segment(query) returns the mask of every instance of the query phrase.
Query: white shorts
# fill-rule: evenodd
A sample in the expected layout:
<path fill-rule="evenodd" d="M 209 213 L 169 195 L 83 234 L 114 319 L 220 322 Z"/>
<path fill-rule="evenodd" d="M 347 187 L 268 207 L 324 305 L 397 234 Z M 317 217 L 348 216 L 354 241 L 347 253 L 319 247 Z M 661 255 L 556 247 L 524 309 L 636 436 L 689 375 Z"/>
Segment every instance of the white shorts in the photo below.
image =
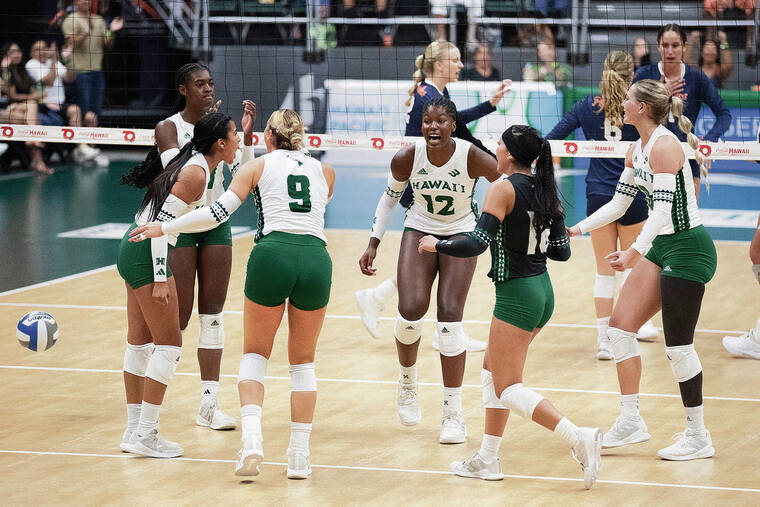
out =
<path fill-rule="evenodd" d="M 479 17 L 483 17 L 483 0 L 430 0 L 431 12 L 432 15 L 447 16 L 449 7 L 454 7 L 457 5 L 463 5 L 467 10 L 467 14 L 468 18 Z"/>

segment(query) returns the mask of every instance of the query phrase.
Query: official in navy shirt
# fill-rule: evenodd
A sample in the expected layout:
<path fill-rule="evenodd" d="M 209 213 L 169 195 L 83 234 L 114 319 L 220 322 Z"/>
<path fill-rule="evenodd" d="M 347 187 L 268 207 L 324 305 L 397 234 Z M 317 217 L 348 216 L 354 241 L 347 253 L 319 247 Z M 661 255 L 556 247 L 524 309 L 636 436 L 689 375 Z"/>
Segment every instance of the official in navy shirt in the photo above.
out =
<path fill-rule="evenodd" d="M 687 36 L 685 30 L 677 24 L 669 24 L 659 29 L 657 39 L 661 62 L 642 67 L 635 73 L 634 82 L 644 79 L 653 79 L 665 82 L 672 94 L 682 99 L 684 103 L 684 115 L 695 125 L 701 107 L 703 103 L 709 106 L 716 118 L 715 124 L 703 138 L 708 141 L 715 142 L 729 129 L 732 114 L 724 104 L 716 88 L 700 69 L 683 63 L 683 54 Z M 682 142 L 686 140 L 686 135 L 677 127 L 677 121 L 669 121 L 667 126 Z M 700 173 L 698 165 L 695 160 L 690 160 L 698 197 Z"/>
<path fill-rule="evenodd" d="M 601 95 L 590 95 L 576 103 L 573 107 L 551 131 L 545 138 L 552 140 L 564 139 L 579 127 L 587 140 L 604 141 L 634 141 L 639 137 L 633 125 L 623 125 L 622 102 L 631 83 L 634 73 L 633 57 L 624 51 L 613 51 L 605 58 L 603 75 L 600 85 Z M 625 250 L 634 242 L 648 216 L 647 206 L 643 193 L 639 192 L 625 214 L 615 222 L 591 232 L 592 246 L 595 254 L 597 273 L 593 292 L 597 321 L 597 357 L 601 360 L 612 359 L 612 352 L 606 339 L 609 320 L 612 313 L 616 274 L 605 257 L 619 248 Z M 587 217 L 592 214 L 612 199 L 624 166 L 624 158 L 592 158 L 586 178 Z M 652 339 L 657 333 L 650 320 L 639 331 L 640 336 Z"/>

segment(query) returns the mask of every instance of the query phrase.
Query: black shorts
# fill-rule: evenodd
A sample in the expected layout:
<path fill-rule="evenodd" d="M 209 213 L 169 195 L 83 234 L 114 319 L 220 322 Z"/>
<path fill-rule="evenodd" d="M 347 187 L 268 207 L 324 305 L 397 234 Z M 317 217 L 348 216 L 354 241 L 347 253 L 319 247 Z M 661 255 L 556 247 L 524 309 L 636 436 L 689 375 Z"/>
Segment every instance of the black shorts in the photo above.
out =
<path fill-rule="evenodd" d="M 645 221 L 648 217 L 648 209 L 644 198 L 637 196 L 633 201 L 625 213 L 617 222 L 624 226 L 636 224 Z M 587 207 L 586 216 L 589 216 L 611 200 L 612 196 L 597 194 L 592 194 L 587 196 Z"/>

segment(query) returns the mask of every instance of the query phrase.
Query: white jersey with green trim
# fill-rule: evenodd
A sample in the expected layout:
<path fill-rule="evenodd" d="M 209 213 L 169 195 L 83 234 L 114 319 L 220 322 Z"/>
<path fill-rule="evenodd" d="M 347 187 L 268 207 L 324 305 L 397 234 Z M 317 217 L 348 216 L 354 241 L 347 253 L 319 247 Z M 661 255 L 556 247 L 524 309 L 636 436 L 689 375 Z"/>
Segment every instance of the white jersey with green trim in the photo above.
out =
<path fill-rule="evenodd" d="M 700 213 L 698 208 L 693 179 L 689 162 L 684 149 L 684 164 L 676 175 L 676 189 L 673 198 L 672 210 L 670 220 L 658 234 L 662 235 L 672 234 L 679 231 L 693 228 L 702 224 Z M 640 139 L 636 141 L 633 154 L 634 183 L 645 196 L 649 209 L 653 209 L 654 201 L 657 196 L 653 196 L 653 188 L 654 174 L 650 166 L 650 156 L 652 148 L 657 140 L 663 136 L 670 136 L 680 144 L 680 140 L 664 126 L 659 125 L 653 132 L 647 144 L 642 148 Z"/>
<path fill-rule="evenodd" d="M 224 162 L 222 161 L 217 165 L 216 170 L 212 172 L 208 184 L 207 201 L 207 205 L 211 205 L 215 201 L 225 192 L 223 172 Z M 175 124 L 177 132 L 177 141 L 180 151 L 192 139 L 194 132 L 194 125 L 184 120 L 179 112 L 166 119 Z"/>
<path fill-rule="evenodd" d="M 405 226 L 426 233 L 438 235 L 450 235 L 473 231 L 476 225 L 477 209 L 473 199 L 476 180 L 469 176 L 467 164 L 469 150 L 472 144 L 462 139 L 454 139 L 456 144 L 454 153 L 448 161 L 441 166 L 436 166 L 428 160 L 426 143 L 424 139 L 416 141 L 413 169 L 408 181 L 414 195 L 414 200 L 406 215 Z"/>
<path fill-rule="evenodd" d="M 306 153 L 294 150 L 276 150 L 264 155 L 264 169 L 257 185 L 253 191 L 258 217 L 258 226 L 256 240 L 274 231 L 315 236 L 327 242 L 324 230 L 324 216 L 330 190 L 325 179 L 321 163 Z"/>
<path fill-rule="evenodd" d="M 198 199 L 188 204 L 184 211 L 174 216 L 163 211 L 159 211 L 156 221 L 164 222 L 178 218 L 191 211 L 206 206 L 208 190 L 207 188 L 210 177 L 210 171 L 205 157 L 201 153 L 195 152 L 183 166 L 183 168 L 193 165 L 198 165 L 204 169 L 206 180 L 203 193 Z M 152 214 L 152 210 L 147 208 L 139 214 L 135 216 L 135 221 L 137 225 L 143 225 L 149 222 Z M 177 235 L 173 234 L 168 234 L 168 241 L 171 246 L 176 245 Z"/>

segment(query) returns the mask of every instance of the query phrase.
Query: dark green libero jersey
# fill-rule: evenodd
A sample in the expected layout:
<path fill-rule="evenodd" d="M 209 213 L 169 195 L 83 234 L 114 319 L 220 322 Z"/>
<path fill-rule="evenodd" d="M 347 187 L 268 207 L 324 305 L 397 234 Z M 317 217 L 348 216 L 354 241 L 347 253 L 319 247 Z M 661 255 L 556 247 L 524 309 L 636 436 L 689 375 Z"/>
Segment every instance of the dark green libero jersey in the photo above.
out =
<path fill-rule="evenodd" d="M 515 201 L 513 210 L 502 222 L 500 227 L 490 246 L 492 257 L 492 268 L 488 275 L 495 282 L 500 282 L 515 278 L 536 276 L 546 271 L 547 248 L 557 249 L 569 246 L 569 240 L 566 235 L 564 220 L 554 221 L 549 228 L 542 231 L 540 235 L 536 233 L 533 223 L 535 205 L 533 177 L 517 173 L 508 178 L 514 187 Z"/>

